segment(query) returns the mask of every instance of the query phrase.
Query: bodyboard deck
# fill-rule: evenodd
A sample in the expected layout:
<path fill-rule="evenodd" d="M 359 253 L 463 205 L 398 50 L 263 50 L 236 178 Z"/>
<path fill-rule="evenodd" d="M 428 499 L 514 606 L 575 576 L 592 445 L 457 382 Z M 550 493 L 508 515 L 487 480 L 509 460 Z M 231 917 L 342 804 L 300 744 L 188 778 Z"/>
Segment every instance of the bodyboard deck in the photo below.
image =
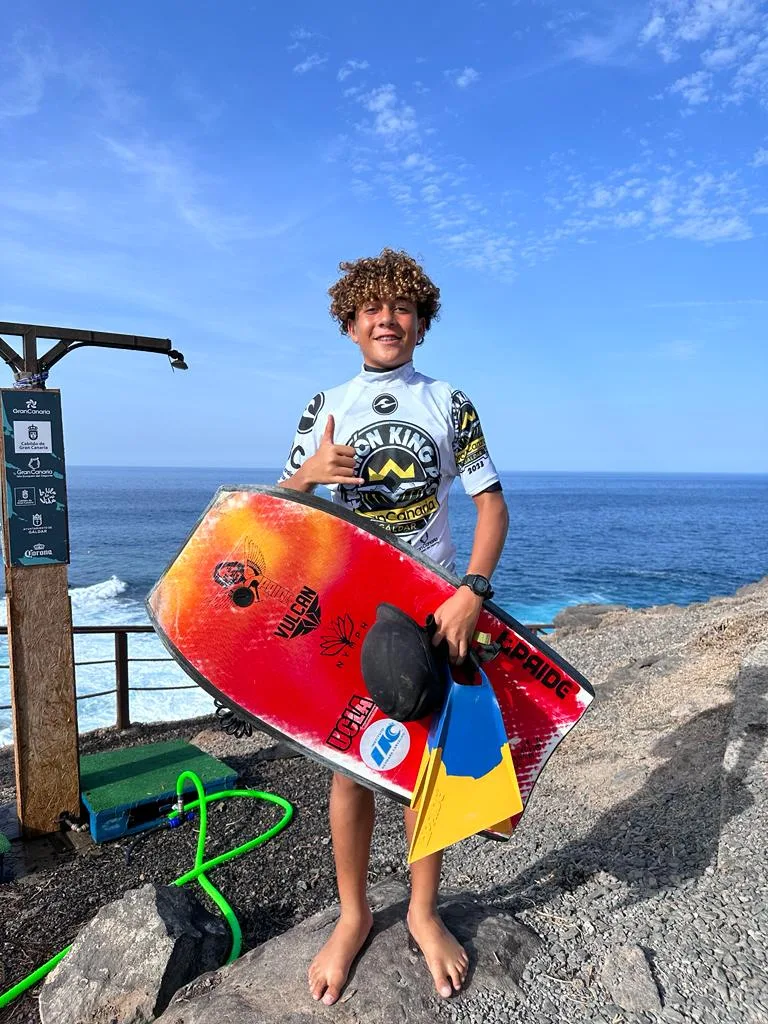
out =
<path fill-rule="evenodd" d="M 422 759 L 431 720 L 403 723 L 387 718 L 371 700 L 361 676 L 361 644 L 381 602 L 392 603 L 422 623 L 460 584 L 451 574 L 371 523 L 323 499 L 282 488 L 255 487 L 221 488 L 176 557 L 148 596 L 147 605 L 152 624 L 172 655 L 198 684 L 222 702 L 319 761 L 401 801 L 410 801 Z M 534 785 L 549 756 L 586 710 L 594 694 L 589 682 L 537 637 L 496 605 L 485 602 L 476 628 L 490 638 L 482 651 L 485 671 L 496 694 L 510 747 L 524 809 Z M 510 832 L 521 816 L 512 818 Z"/>

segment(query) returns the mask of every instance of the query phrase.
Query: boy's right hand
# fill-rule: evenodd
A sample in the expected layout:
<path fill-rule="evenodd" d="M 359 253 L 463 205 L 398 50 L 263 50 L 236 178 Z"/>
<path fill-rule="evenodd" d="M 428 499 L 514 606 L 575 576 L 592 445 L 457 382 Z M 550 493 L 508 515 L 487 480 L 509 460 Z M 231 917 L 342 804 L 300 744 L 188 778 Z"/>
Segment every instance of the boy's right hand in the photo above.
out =
<path fill-rule="evenodd" d="M 298 472 L 307 484 L 315 485 L 342 484 L 346 486 L 356 486 L 364 484 L 365 480 L 355 475 L 355 448 L 334 443 L 335 420 L 333 416 L 329 414 L 317 452 L 305 461 Z"/>

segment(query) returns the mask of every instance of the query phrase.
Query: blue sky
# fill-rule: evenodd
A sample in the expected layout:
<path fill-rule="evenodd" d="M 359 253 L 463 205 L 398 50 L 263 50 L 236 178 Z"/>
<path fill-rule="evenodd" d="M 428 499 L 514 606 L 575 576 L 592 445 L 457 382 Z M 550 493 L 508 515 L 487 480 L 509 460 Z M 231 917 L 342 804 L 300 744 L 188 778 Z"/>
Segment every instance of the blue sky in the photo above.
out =
<path fill-rule="evenodd" d="M 766 471 L 768 356 L 768 8 L 755 0 L 664 0 L 634 3 L 484 2 L 356 4 L 195 2 L 53 3 L 4 0 L 0 22 L 0 319 L 169 337 L 186 354 L 190 372 L 173 374 L 162 357 L 84 350 L 66 356 L 49 381 L 63 392 L 68 460 L 73 464 L 279 466 L 285 459 L 298 415 L 309 397 L 358 371 L 357 349 L 329 321 L 326 292 L 340 260 L 373 254 L 387 245 L 417 254 L 442 290 L 443 312 L 416 358 L 420 369 L 466 390 L 478 405 L 497 465 L 508 470 Z"/>

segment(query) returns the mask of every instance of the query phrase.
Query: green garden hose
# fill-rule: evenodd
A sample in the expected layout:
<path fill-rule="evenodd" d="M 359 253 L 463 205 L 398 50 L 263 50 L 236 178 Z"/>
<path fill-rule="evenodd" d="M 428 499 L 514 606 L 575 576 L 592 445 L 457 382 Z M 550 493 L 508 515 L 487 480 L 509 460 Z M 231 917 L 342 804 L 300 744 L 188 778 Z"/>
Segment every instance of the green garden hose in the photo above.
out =
<path fill-rule="evenodd" d="M 242 943 L 241 929 L 233 910 L 207 877 L 206 872 L 233 858 L 249 851 L 273 838 L 289 824 L 293 815 L 293 808 L 289 801 L 277 795 L 253 790 L 228 790 L 206 795 L 201 779 L 192 771 L 184 771 L 178 777 L 176 787 L 178 799 L 175 809 L 167 815 L 170 826 L 178 824 L 197 809 L 201 818 L 194 867 L 171 884 L 178 886 L 196 880 L 221 910 L 232 931 L 232 944 L 226 964 L 232 963 L 239 956 Z M 283 816 L 277 824 L 253 839 L 232 850 L 205 861 L 204 852 L 207 829 L 207 805 L 213 801 L 234 797 L 243 797 L 259 799 L 274 803 L 283 808 Z M 72 947 L 69 945 L 19 983 L 0 995 L 0 1008 L 9 1004 L 42 979 L 63 959 Z M 184 806 L 183 799 L 183 787 L 186 780 L 191 781 L 197 793 L 197 799 Z"/>

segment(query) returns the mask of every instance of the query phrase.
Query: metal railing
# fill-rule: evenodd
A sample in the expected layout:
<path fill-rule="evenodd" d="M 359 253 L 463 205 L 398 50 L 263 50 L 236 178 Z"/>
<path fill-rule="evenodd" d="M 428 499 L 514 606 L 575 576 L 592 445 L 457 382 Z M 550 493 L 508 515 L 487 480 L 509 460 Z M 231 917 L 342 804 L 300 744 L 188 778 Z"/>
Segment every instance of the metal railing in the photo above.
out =
<path fill-rule="evenodd" d="M 111 689 L 90 693 L 76 694 L 76 701 L 86 700 L 116 694 L 116 727 L 118 731 L 127 730 L 131 726 L 129 692 L 145 692 L 171 690 L 198 689 L 197 684 L 191 683 L 187 684 L 156 686 L 131 686 L 129 678 L 129 664 L 137 662 L 174 662 L 168 654 L 160 657 L 130 657 L 128 650 L 128 634 L 145 634 L 154 633 L 153 626 L 148 625 L 112 625 L 72 626 L 72 635 L 114 635 L 114 658 L 75 660 L 75 667 L 111 664 L 115 665 L 115 686 Z M 553 629 L 552 624 L 533 623 L 526 624 L 526 628 L 537 635 Z M 0 626 L 0 636 L 7 636 L 7 626 Z M 11 711 L 11 705 L 0 705 L 0 711 Z M 9 664 L 0 664 L 0 669 L 9 669 Z"/>
<path fill-rule="evenodd" d="M 72 626 L 72 635 L 114 635 L 114 658 L 75 660 L 75 667 L 109 664 L 115 664 L 115 686 L 110 689 L 90 693 L 76 694 L 77 701 L 116 694 L 116 727 L 120 732 L 131 726 L 129 692 L 192 689 L 198 689 L 195 683 L 176 685 L 152 686 L 131 686 L 129 679 L 129 664 L 136 662 L 174 662 L 170 656 L 152 657 L 129 656 L 128 647 L 128 634 L 154 634 L 153 626 L 148 625 L 116 625 Z M 1 626 L 0 635 L 7 635 L 7 626 Z M 11 705 L 0 705 L 0 710 L 11 710 Z M 9 669 L 9 664 L 0 664 L 0 669 Z"/>

